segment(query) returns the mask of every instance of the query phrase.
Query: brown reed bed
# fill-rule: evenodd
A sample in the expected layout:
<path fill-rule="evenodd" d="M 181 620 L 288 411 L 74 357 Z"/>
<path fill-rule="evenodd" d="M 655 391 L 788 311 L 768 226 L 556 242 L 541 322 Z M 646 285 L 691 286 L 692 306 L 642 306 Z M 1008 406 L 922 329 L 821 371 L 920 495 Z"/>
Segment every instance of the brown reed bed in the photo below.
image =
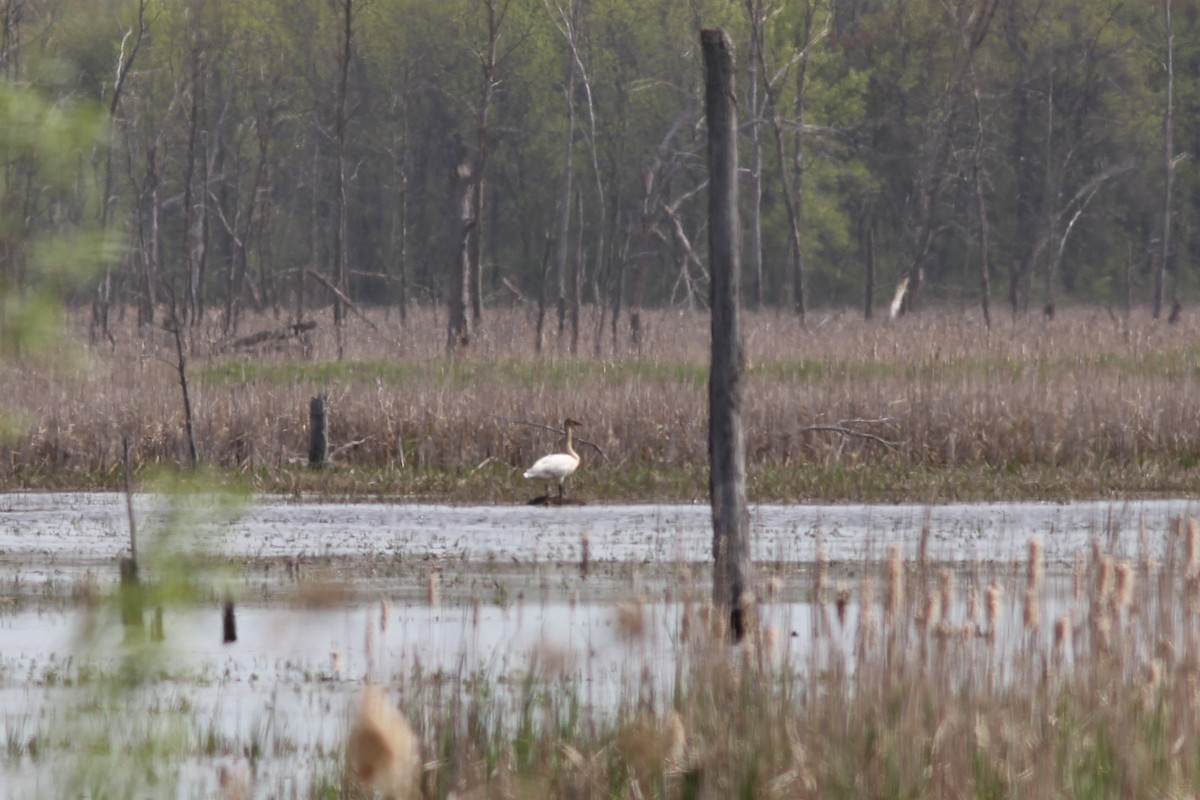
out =
<path fill-rule="evenodd" d="M 512 705 L 469 698 L 446 714 L 446 684 L 400 681 L 409 717 L 419 720 L 427 759 L 423 797 L 922 798 L 1190 797 L 1200 790 L 1200 737 L 1195 726 L 1200 686 L 1200 584 L 1194 556 L 1196 522 L 1180 522 L 1135 553 L 1108 554 L 1098 545 L 1068 573 L 1047 574 L 1039 539 L 1030 540 L 1028 564 L 992 569 L 948 568 L 891 547 L 885 561 L 863 565 L 856 578 L 826 587 L 820 562 L 814 568 L 810 646 L 799 656 L 787 649 L 788 631 L 763 627 L 753 641 L 732 650 L 714 628 L 703 599 L 686 599 L 669 649 L 675 665 L 669 691 L 658 694 L 648 674 L 627 688 L 616 708 L 596 709 L 581 705 L 579 686 L 533 664 Z M 630 604 L 615 611 L 633 651 L 654 626 L 628 623 Z M 480 716 L 516 725 L 516 731 L 470 722 Z M 640 614 L 673 613 L 650 604 Z M 1043 625 L 1040 608 L 1052 610 L 1053 620 Z"/>
<path fill-rule="evenodd" d="M 852 314 L 812 314 L 805 328 L 785 314 L 749 314 L 745 320 L 746 372 L 744 403 L 751 497 L 758 501 L 1056 498 L 1189 492 L 1200 473 L 1200 325 L 1189 316 L 1173 327 L 1138 315 L 1126 321 L 1100 308 L 1077 308 L 1044 318 L 1001 319 L 989 333 L 972 311 L 930 309 L 904 320 L 867 322 Z M 453 501 L 520 501 L 537 492 L 519 477 L 527 462 L 556 447 L 556 435 L 534 425 L 557 426 L 567 415 L 583 420 L 584 466 L 570 483 L 583 498 L 608 501 L 689 500 L 706 497 L 707 315 L 667 311 L 647 313 L 642 347 L 634 351 L 624 334 L 615 350 L 606 331 L 597 356 L 587 313 L 577 356 L 551 333 L 541 356 L 534 356 L 532 320 L 521 309 L 492 309 L 465 357 L 447 358 L 440 311 L 414 308 L 404 326 L 394 313 L 372 312 L 372 327 L 353 317 L 344 332 L 344 357 L 339 362 L 328 314 L 307 338 L 251 351 L 229 350 L 215 323 L 194 329 L 189 367 L 200 459 L 265 491 L 366 496 L 415 496 Z M 10 365 L 0 391 L 7 427 L 0 477 L 5 486 L 92 488 L 120 485 L 122 437 L 128 437 L 134 470 L 184 464 L 182 409 L 172 346 L 164 333 L 123 329 L 111 347 L 69 347 Z M 306 470 L 308 398 L 322 391 L 329 396 L 333 465 L 319 474 Z M 275 319 L 246 320 L 243 333 L 277 326 Z"/>

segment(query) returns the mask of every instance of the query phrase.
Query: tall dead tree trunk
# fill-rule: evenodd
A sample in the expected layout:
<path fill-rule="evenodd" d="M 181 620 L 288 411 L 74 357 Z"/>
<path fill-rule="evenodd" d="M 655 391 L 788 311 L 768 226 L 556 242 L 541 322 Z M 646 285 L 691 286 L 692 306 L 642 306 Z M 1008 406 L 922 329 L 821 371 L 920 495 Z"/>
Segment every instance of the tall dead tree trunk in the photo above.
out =
<path fill-rule="evenodd" d="M 475 177 L 471 170 L 471 161 L 464 155 L 453 175 L 452 193 L 457 205 L 459 220 L 459 234 L 456 244 L 456 253 L 451 263 L 450 276 L 447 286 L 447 349 L 452 352 L 467 349 L 470 339 L 470 320 L 468 315 L 470 267 L 469 240 L 475 220 L 472 215 L 472 184 Z"/>
<path fill-rule="evenodd" d="M 123 37 L 118 56 L 117 69 L 108 111 L 109 125 L 109 140 L 106 147 L 103 195 L 100 210 L 100 228 L 102 234 L 107 232 L 112 216 L 112 209 L 115 199 L 113 188 L 115 177 L 114 156 L 119 130 L 120 106 L 126 79 L 147 33 L 146 10 L 147 0 L 139 0 L 137 31 L 130 29 Z M 93 343 L 102 337 L 112 340 L 109 328 L 109 311 L 112 300 L 112 277 L 109 265 L 105 264 L 93 301 L 91 339 Z"/>
<path fill-rule="evenodd" d="M 567 120 L 562 186 L 558 208 L 559 214 L 558 247 L 556 267 L 557 283 L 557 335 L 560 341 L 564 333 L 567 315 L 567 268 L 569 256 L 569 228 L 572 206 L 573 152 L 574 147 L 575 125 L 574 95 L 575 89 L 576 63 L 573 50 L 575 41 L 571 41 L 568 53 L 567 77 L 564 92 L 566 100 Z M 577 15 L 578 1 L 572 0 L 572 19 Z M 570 31 L 574 37 L 575 27 L 571 26 Z"/>
<path fill-rule="evenodd" d="M 352 50 L 353 0 L 343 0 L 342 5 L 343 18 L 342 45 L 339 57 L 339 79 L 336 102 L 334 144 L 335 148 L 336 218 L 333 249 L 334 265 L 332 279 L 339 291 L 348 296 L 347 273 L 348 201 L 346 168 L 347 106 L 348 79 Z M 335 292 L 334 301 L 334 319 L 338 358 L 342 359 L 344 352 L 344 326 L 346 314 L 345 304 Z"/>
<path fill-rule="evenodd" d="M 1163 309 L 1164 277 L 1170 255 L 1171 219 L 1171 206 L 1175 167 L 1175 158 L 1173 150 L 1173 95 L 1174 73 L 1173 48 L 1172 0 L 1163 0 L 1166 57 L 1165 62 L 1166 78 L 1163 121 L 1164 178 L 1161 223 L 1160 254 L 1154 263 L 1153 286 L 1153 318 L 1159 319 Z"/>
<path fill-rule="evenodd" d="M 761 62 L 759 53 L 763 45 L 763 36 L 766 19 L 762 0 L 745 0 L 745 6 L 750 19 L 749 55 L 747 60 L 748 80 L 748 111 L 750 118 L 749 130 L 751 149 L 749 177 L 750 198 L 748 206 L 749 216 L 750 294 L 749 304 L 752 309 L 759 309 L 763 301 L 763 259 L 761 214 L 762 204 L 762 169 L 763 163 L 761 129 L 762 125 L 760 103 L 759 66 Z"/>
<path fill-rule="evenodd" d="M 736 117 L 733 46 L 722 30 L 701 30 L 706 79 L 706 118 L 708 130 L 710 291 L 712 350 L 709 389 L 710 412 L 709 429 L 710 491 L 714 529 L 714 604 L 727 613 L 734 639 L 741 641 L 751 623 L 749 514 L 746 501 L 744 436 L 740 414 L 743 355 L 739 320 L 740 244 L 738 213 Z"/>
<path fill-rule="evenodd" d="M 474 174 L 471 199 L 472 216 L 475 222 L 469 241 L 469 269 L 468 282 L 472 322 L 475 326 L 481 324 L 483 313 L 482 295 L 483 289 L 482 270 L 484 189 L 484 174 L 488 156 L 488 129 L 490 109 L 495 90 L 499 84 L 497 73 L 500 26 L 507 7 L 500 8 L 495 0 L 485 0 L 487 16 L 488 42 L 487 49 L 477 54 L 482 74 L 481 98 L 477 113 Z"/>

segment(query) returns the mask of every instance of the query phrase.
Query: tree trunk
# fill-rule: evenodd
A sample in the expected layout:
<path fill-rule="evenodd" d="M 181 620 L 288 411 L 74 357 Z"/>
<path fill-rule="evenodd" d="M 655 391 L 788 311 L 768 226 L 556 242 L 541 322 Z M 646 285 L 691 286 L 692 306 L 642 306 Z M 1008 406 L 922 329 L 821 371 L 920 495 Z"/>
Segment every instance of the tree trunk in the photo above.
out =
<path fill-rule="evenodd" d="M 474 229 L 470 238 L 469 271 L 468 279 L 472 321 L 476 326 L 482 322 L 482 301 L 483 283 L 482 270 L 484 190 L 484 175 L 488 154 L 488 123 L 491 103 L 495 88 L 498 84 L 496 77 L 499 31 L 503 13 L 498 13 L 497 0 L 486 0 L 489 39 L 486 54 L 479 57 L 482 74 L 482 87 L 477 119 L 474 176 L 471 204 L 474 223 Z"/>
<path fill-rule="evenodd" d="M 759 52 L 763 45 L 763 30 L 765 23 L 762 0 L 746 0 L 746 9 L 750 19 L 750 38 L 748 60 L 748 110 L 750 118 L 749 130 L 751 147 L 751 163 L 749 173 L 750 198 L 748 207 L 749 213 L 750 298 L 749 306 L 756 311 L 763 305 L 763 265 L 761 213 L 762 205 L 762 157 L 760 91 L 758 70 L 760 61 Z"/>
<path fill-rule="evenodd" d="M 559 221 L 557 261 L 557 335 L 561 341 L 564 332 L 567 312 L 567 267 L 569 256 L 569 227 L 572 205 L 573 151 L 575 122 L 574 99 L 574 90 L 576 66 L 574 54 L 569 51 L 567 77 L 565 92 L 567 104 L 567 129 L 564 154 L 563 181 L 559 203 Z M 571 6 L 576 7 L 574 1 Z"/>
<path fill-rule="evenodd" d="M 454 174 L 452 191 L 458 208 L 459 234 L 456 244 L 456 253 L 451 263 L 450 278 L 447 287 L 447 349 L 452 352 L 467 349 L 470 339 L 470 322 L 468 314 L 470 269 L 469 240 L 473 226 L 471 197 L 473 177 L 471 170 L 471 162 L 464 156 Z"/>
<path fill-rule="evenodd" d="M 865 241 L 865 262 L 864 318 L 870 320 L 873 316 L 875 287 L 876 283 L 875 229 L 873 215 L 868 212 L 863 221 L 863 237 Z"/>
<path fill-rule="evenodd" d="M 342 0 L 343 21 L 342 44 L 339 61 L 339 81 L 337 93 L 334 143 L 335 147 L 335 181 L 336 217 L 333 248 L 334 264 L 332 279 L 339 291 L 348 296 L 347 273 L 348 201 L 346 167 L 347 109 L 348 76 L 352 51 L 353 0 Z M 344 356 L 344 336 L 343 329 L 346 313 L 342 299 L 334 293 L 334 320 L 338 359 Z"/>
<path fill-rule="evenodd" d="M 1153 317 L 1158 320 L 1162 314 L 1164 289 L 1164 275 L 1170 256 L 1171 218 L 1171 206 L 1175 167 L 1175 159 L 1173 151 L 1173 90 L 1174 76 L 1172 10 L 1172 0 L 1163 0 L 1166 53 L 1166 80 L 1164 104 L 1163 143 L 1165 173 L 1164 178 L 1161 226 L 1160 255 L 1155 261 L 1153 280 Z"/>
<path fill-rule="evenodd" d="M 706 118 L 708 130 L 709 200 L 710 301 L 712 324 L 712 360 L 709 387 L 710 414 L 709 427 L 710 489 L 714 529 L 714 604 L 727 613 L 734 640 L 741 641 L 751 623 L 749 519 L 745 491 L 744 436 L 740 414 L 743 355 L 739 323 L 740 235 L 738 226 L 736 108 L 732 44 L 722 30 L 701 30 L 706 79 Z"/>

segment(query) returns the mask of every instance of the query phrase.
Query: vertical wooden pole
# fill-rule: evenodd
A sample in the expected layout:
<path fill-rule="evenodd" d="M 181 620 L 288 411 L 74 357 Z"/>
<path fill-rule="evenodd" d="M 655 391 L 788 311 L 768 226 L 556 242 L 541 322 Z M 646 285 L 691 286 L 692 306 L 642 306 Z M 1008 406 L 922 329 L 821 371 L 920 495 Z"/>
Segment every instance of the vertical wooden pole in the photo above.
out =
<path fill-rule="evenodd" d="M 328 451 L 328 421 L 326 404 L 327 400 L 325 393 L 312 398 L 310 402 L 310 424 L 309 467 L 316 469 L 323 467 L 326 463 Z"/>
<path fill-rule="evenodd" d="M 732 43 L 721 29 L 701 30 L 706 79 L 706 119 L 708 128 L 710 297 L 712 336 L 712 349 L 709 388 L 710 411 L 709 430 L 710 490 L 714 529 L 714 604 L 728 613 L 733 638 L 739 642 L 751 626 L 752 597 L 749 590 L 751 559 L 745 481 L 744 435 L 740 413 L 743 354 L 739 322 L 740 234 L 738 221 L 736 100 Z"/>

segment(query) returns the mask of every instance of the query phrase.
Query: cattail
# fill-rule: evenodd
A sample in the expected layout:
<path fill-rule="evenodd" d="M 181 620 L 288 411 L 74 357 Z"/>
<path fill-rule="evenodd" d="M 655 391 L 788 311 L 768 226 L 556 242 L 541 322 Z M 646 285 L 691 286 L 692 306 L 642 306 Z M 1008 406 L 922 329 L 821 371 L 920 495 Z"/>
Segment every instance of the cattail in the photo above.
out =
<path fill-rule="evenodd" d="M 948 619 L 955 600 L 955 585 L 956 579 L 954 570 L 948 567 L 940 570 L 940 583 L 941 605 L 943 617 Z"/>
<path fill-rule="evenodd" d="M 991 583 L 985 591 L 985 614 L 987 626 L 990 635 L 994 635 L 999 620 L 1001 615 L 1001 598 L 1003 594 L 1003 588 L 995 583 Z"/>
<path fill-rule="evenodd" d="M 1122 561 L 1115 567 L 1115 581 L 1114 606 L 1118 609 L 1128 608 L 1132 603 L 1135 578 L 1132 566 L 1128 561 Z"/>
<path fill-rule="evenodd" d="M 586 578 L 588 574 L 590 561 L 590 541 L 588 533 L 586 531 L 581 534 L 580 541 L 580 563 L 579 567 L 581 576 Z"/>
<path fill-rule="evenodd" d="M 778 576 L 773 575 L 768 579 L 767 586 L 767 595 L 770 600 L 774 600 L 777 596 L 780 590 L 781 582 Z"/>
<path fill-rule="evenodd" d="M 966 617 L 968 621 L 973 623 L 977 621 L 979 616 L 979 596 L 977 586 L 971 585 L 968 589 L 968 597 Z"/>
<path fill-rule="evenodd" d="M 1147 684 L 1149 689 L 1156 690 L 1161 687 L 1162 679 L 1162 661 L 1156 658 L 1151 660 L 1148 666 L 1147 673 Z"/>
<path fill-rule="evenodd" d="M 899 613 L 904 600 L 904 583 L 903 564 L 900 547 L 896 545 L 892 545 L 889 550 L 889 554 L 885 576 L 886 595 L 885 600 L 885 620 L 889 622 L 893 621 Z"/>
<path fill-rule="evenodd" d="M 925 595 L 920 617 L 918 620 L 919 625 L 923 633 L 928 634 L 931 630 L 937 626 L 941 616 L 941 597 L 939 593 L 933 592 L 927 592 Z"/>
<path fill-rule="evenodd" d="M 1068 615 L 1062 615 L 1055 621 L 1054 630 L 1054 651 L 1057 657 L 1061 659 L 1071 647 L 1072 631 L 1072 626 Z"/>
<path fill-rule="evenodd" d="M 1039 538 L 1032 538 L 1029 542 L 1028 551 L 1027 582 L 1031 588 L 1035 588 L 1040 587 L 1044 574 L 1044 559 L 1043 544 Z"/>
<path fill-rule="evenodd" d="M 618 628 L 622 636 L 627 640 L 640 639 L 646 634 L 646 623 L 643 605 L 640 601 L 635 603 L 617 603 L 616 609 Z"/>
<path fill-rule="evenodd" d="M 219 796 L 220 800 L 248 800 L 250 795 L 245 778 L 241 775 L 235 773 L 223 764 L 218 771 Z"/>
<path fill-rule="evenodd" d="M 860 614 L 859 631 L 865 646 L 870 647 L 874 645 L 878 634 L 878 625 L 877 610 L 875 604 L 875 588 L 873 580 L 867 579 L 862 582 L 860 589 Z"/>
<path fill-rule="evenodd" d="M 1109 598 L 1113 584 L 1114 562 L 1112 556 L 1105 554 L 1099 557 L 1098 563 L 1099 567 L 1096 585 L 1096 595 L 1095 600 L 1100 603 Z"/>
<path fill-rule="evenodd" d="M 838 582 L 835 592 L 835 606 L 837 619 L 840 627 L 844 627 L 847 609 L 851 594 L 850 587 L 843 582 Z"/>
<path fill-rule="evenodd" d="M 687 740 L 686 729 L 681 716 L 673 709 L 668 715 L 665 721 L 664 730 L 665 759 L 668 764 L 677 765 L 682 763 L 686 754 Z"/>
<path fill-rule="evenodd" d="M 1032 633 L 1036 633 L 1040 628 L 1041 618 L 1039 592 L 1035 587 L 1031 586 L 1026 589 L 1023 619 L 1025 628 Z"/>
<path fill-rule="evenodd" d="M 386 634 L 388 626 L 389 607 L 386 600 L 381 600 L 379 607 L 380 614 L 379 621 L 379 626 L 381 634 Z"/>
<path fill-rule="evenodd" d="M 1112 621 L 1106 609 L 1093 617 L 1092 621 L 1093 633 L 1097 648 L 1101 652 L 1105 653 L 1109 652 L 1111 644 L 1112 628 Z"/>
<path fill-rule="evenodd" d="M 1082 556 L 1077 554 L 1076 558 L 1073 565 L 1072 576 L 1072 594 L 1074 599 L 1077 603 L 1081 601 L 1083 597 L 1084 579 L 1084 569 Z"/>
<path fill-rule="evenodd" d="M 427 574 L 427 604 L 432 607 L 439 605 L 440 595 L 440 579 L 438 573 L 432 571 Z"/>
<path fill-rule="evenodd" d="M 760 628 L 757 636 L 759 648 L 759 659 L 761 664 L 773 663 L 778 655 L 778 639 L 779 635 L 776 627 L 772 625 L 768 625 Z"/>
<path fill-rule="evenodd" d="M 394 800 L 414 797 L 420 782 L 421 761 L 418 740 L 402 714 L 386 700 L 385 696 L 375 687 L 369 686 L 364 689 L 358 715 L 350 732 L 346 748 L 347 770 L 352 779 L 369 791 L 376 792 Z"/>
<path fill-rule="evenodd" d="M 1188 518 L 1185 545 L 1185 576 L 1189 578 L 1195 578 L 1200 571 L 1200 525 L 1195 518 Z"/>
<path fill-rule="evenodd" d="M 827 575 L 827 563 L 825 549 L 823 544 L 818 544 L 816 552 L 815 596 L 815 602 L 821 603 L 823 598 Z"/>

